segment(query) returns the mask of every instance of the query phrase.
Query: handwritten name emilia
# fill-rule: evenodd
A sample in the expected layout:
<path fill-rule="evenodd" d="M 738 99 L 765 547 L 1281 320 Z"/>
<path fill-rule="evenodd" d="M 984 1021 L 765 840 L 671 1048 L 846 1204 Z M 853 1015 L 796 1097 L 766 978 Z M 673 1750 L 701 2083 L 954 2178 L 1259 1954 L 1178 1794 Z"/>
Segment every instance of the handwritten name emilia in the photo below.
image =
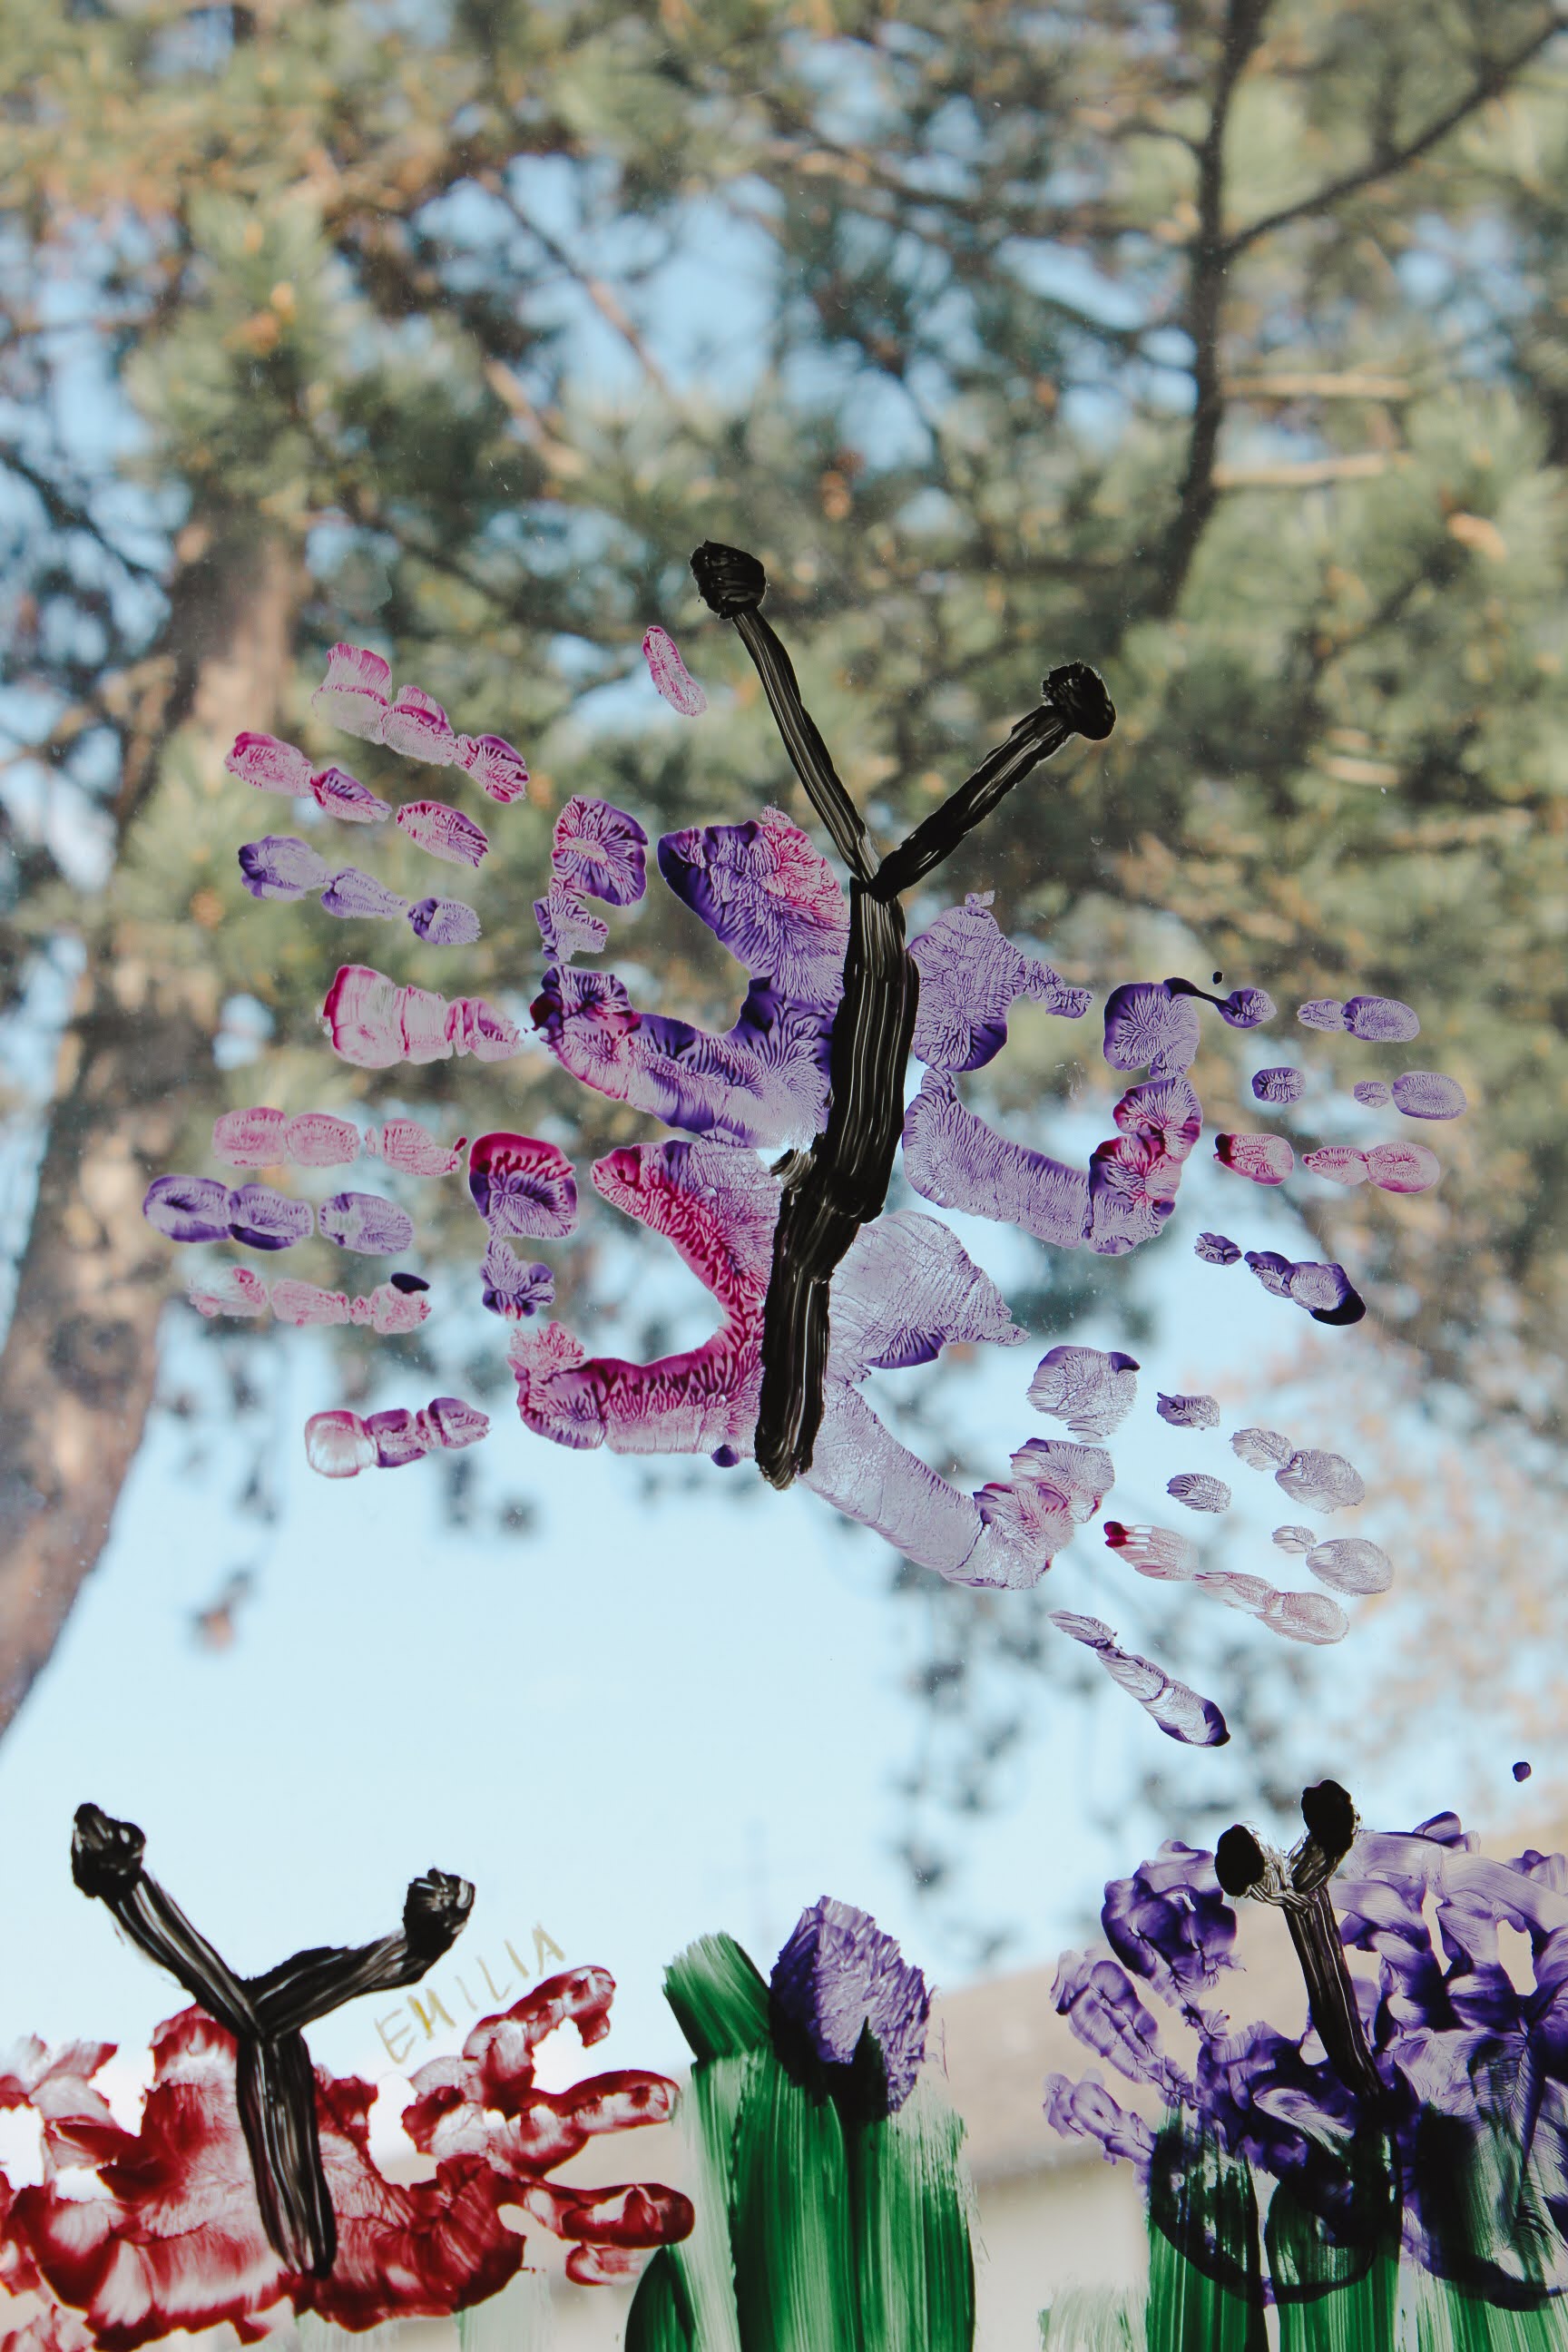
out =
<path fill-rule="evenodd" d="M 435 2039 L 438 2025 L 455 2032 L 458 2022 L 434 1983 L 427 1979 L 418 1993 L 411 1993 L 405 2003 L 374 2020 L 375 2029 L 394 2067 L 400 2070 L 422 2036 L 426 2043 Z M 477 2016 L 499 2011 L 520 1979 L 526 1979 L 531 1972 L 510 1939 L 502 1945 L 515 1975 L 503 1971 L 500 1985 L 482 1954 L 467 1962 L 467 1975 L 455 1973 L 451 1980 L 469 2011 Z M 535 1973 L 544 1974 L 546 1958 L 563 1963 L 566 1954 L 542 1926 L 536 1925 L 532 1932 Z M 476 1979 L 482 1985 L 484 1999 L 476 1999 L 468 1979 Z"/>

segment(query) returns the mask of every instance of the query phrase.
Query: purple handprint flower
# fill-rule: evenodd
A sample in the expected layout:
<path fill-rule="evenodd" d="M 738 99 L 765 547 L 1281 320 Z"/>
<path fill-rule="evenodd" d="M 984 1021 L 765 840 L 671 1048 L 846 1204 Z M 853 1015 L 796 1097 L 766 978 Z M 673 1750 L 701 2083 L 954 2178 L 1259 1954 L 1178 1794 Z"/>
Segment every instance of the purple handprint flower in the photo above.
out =
<path fill-rule="evenodd" d="M 775 1964 L 770 1982 L 783 2055 L 803 2041 L 828 2075 L 829 2086 L 847 2095 L 864 2112 L 887 2116 L 900 2111 L 912 2090 L 924 2057 L 931 2000 L 921 1970 L 903 1959 L 899 1945 L 865 1911 L 826 1895 L 803 1913 Z"/>

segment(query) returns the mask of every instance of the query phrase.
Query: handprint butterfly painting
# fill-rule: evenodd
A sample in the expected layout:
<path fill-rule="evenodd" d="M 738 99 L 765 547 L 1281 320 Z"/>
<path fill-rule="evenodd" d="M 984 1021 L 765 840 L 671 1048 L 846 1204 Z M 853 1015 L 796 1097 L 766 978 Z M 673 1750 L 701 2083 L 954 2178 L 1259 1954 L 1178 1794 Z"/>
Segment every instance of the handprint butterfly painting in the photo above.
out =
<path fill-rule="evenodd" d="M 519 1422 L 531 1438 L 571 1449 L 751 1463 L 774 1488 L 803 1486 L 954 1586 L 1028 1590 L 1103 1509 L 1117 1475 L 1108 1441 L 1137 1403 L 1139 1363 L 1128 1353 L 1055 1343 L 1019 1381 L 1020 1403 L 1068 1433 L 1024 1434 L 991 1480 L 965 1493 L 896 1438 L 863 1391 L 869 1375 L 933 1362 L 943 1349 L 1031 1340 L 939 1210 L 1006 1224 L 1044 1248 L 1123 1258 L 1164 1233 L 1204 1122 L 1191 1075 L 1207 1021 L 1243 1035 L 1279 1019 L 1261 988 L 1205 989 L 1181 974 L 1114 985 L 1098 1014 L 1103 1061 L 1126 1082 L 1109 1134 L 1078 1165 L 1012 1141 L 962 1099 L 960 1080 L 1002 1055 L 1020 1001 L 1069 1024 L 1091 1022 L 1091 992 L 1012 942 L 978 891 L 907 940 L 904 902 L 997 807 L 1074 739 L 1103 740 L 1115 715 L 1099 676 L 1078 662 L 1050 671 L 1037 706 L 935 811 L 884 856 L 839 777 L 763 605 L 763 567 L 740 550 L 709 542 L 691 560 L 701 599 L 743 646 L 822 838 L 770 804 L 742 823 L 688 826 L 653 842 L 635 813 L 580 793 L 561 809 L 534 911 L 542 954 L 529 1003 L 533 1039 L 580 1086 L 674 1133 L 613 1149 L 586 1171 L 601 1201 L 669 1245 L 712 1297 L 718 1326 L 700 1344 L 644 1362 L 603 1354 L 547 1309 L 580 1213 L 580 1171 L 553 1139 L 493 1128 L 466 1147 L 482 1304 L 502 1321 Z M 353 962 L 340 967 L 321 1011 L 332 1052 L 360 1070 L 466 1056 L 503 1065 L 531 1043 L 505 1009 Z M 745 973 L 745 995 L 729 1030 L 714 1033 L 657 1010 L 602 957 L 615 916 L 647 891 L 650 855 L 661 883 Z M 464 768 L 504 803 L 527 775 L 509 744 L 456 734 L 440 708 L 363 649 L 336 647 L 318 712 L 406 758 Z M 1330 1593 L 1204 1568 L 1189 1537 L 1105 1519 L 1109 1552 L 1142 1575 L 1188 1582 L 1293 1643 L 1334 1643 L 1350 1622 Z M 364 1416 L 324 1404 L 305 1432 L 311 1466 L 334 1478 L 399 1466 L 486 1436 L 488 1417 L 460 1398 L 440 1397 Z M 170 1173 L 153 1182 L 145 1212 L 165 1237 L 278 1250 L 311 1227 L 309 1208 L 268 1186 Z M 1058 1609 L 1050 1615 L 1173 1740 L 1209 1747 L 1227 1738 L 1222 1707 L 1126 1644 L 1100 1615 Z M 1334 1331 L 1353 1329 L 1365 1307 L 1346 1268 L 1202 1234 L 1195 1251 L 1213 1268 L 1245 1265 L 1266 1291 Z M 247 890 L 361 914 L 405 916 L 410 903 L 298 845 L 273 840 L 239 850 Z M 391 805 L 335 768 L 317 774 L 292 747 L 251 735 L 236 744 L 230 769 L 264 791 L 309 791 L 328 816 L 381 824 Z M 275 1284 L 270 1310 L 279 1319 L 413 1328 L 429 1310 L 416 1276 L 397 1274 L 367 1301 Z M 1302 1165 L 1329 1182 L 1420 1193 L 1440 1172 L 1426 1144 L 1322 1145 Z M 1376 1545 L 1304 1529 L 1276 1536 L 1331 1593 L 1382 1590 L 1389 1565 Z M 337 1120 L 258 1109 L 229 1117 L 224 1139 L 296 1136 L 295 1157 L 352 1159 L 362 1146 Z M 1415 1013 L 1388 998 L 1306 1003 L 1297 1023 L 1386 1045 L 1417 1034 Z M 1214 1158 L 1237 1195 L 1280 1187 L 1296 1169 L 1288 1136 L 1221 1133 Z M 321 1230 L 346 1248 L 396 1250 L 409 1221 L 373 1193 L 342 1192 L 320 1210 Z M 423 801 L 396 813 L 396 826 L 432 856 L 479 863 L 486 836 L 462 814 Z M 1464 1109 L 1463 1090 L 1440 1073 L 1409 1071 L 1384 1091 L 1405 1118 L 1442 1121 Z M 462 1153 L 405 1119 L 363 1144 L 428 1175 L 456 1171 Z M 204 1315 L 266 1313 L 267 1286 L 237 1267 L 192 1291 Z M 671 639 L 649 632 L 653 681 L 683 718 L 708 706 Z M 1226 1512 L 1233 1496 L 1219 1456 L 1170 1480 L 1171 1499 L 1199 1516 Z M 1315 1455 L 1281 1438 L 1280 1484 L 1331 1510 L 1365 1489 L 1313 1486 Z M 1161 1397 L 1159 1416 L 1212 1445 L 1217 1404 Z M 416 938 L 461 945 L 469 926 L 432 900 L 412 910 Z M 1277 1063 L 1253 1077 L 1258 1105 L 1289 1109 L 1302 1073 Z M 923 1209 L 886 1206 L 896 1164 Z"/>

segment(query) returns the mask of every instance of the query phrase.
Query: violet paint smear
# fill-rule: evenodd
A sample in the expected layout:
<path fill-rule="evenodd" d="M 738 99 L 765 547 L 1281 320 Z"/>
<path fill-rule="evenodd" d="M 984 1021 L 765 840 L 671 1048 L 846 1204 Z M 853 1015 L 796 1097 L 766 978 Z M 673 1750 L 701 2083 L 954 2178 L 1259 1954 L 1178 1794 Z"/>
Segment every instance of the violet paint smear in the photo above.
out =
<path fill-rule="evenodd" d="M 578 795 L 565 803 L 554 829 L 552 865 L 552 885 L 619 908 L 640 901 L 646 888 L 647 833 L 637 821 L 605 802 Z"/>
<path fill-rule="evenodd" d="M 1328 1512 L 1359 1504 L 1365 1497 L 1365 1486 L 1360 1475 L 1344 1457 L 1315 1449 L 1298 1449 L 1280 1433 L 1247 1427 L 1233 1433 L 1229 1443 L 1239 1459 L 1253 1469 L 1272 1474 L 1276 1481 L 1291 1497 Z"/>
<path fill-rule="evenodd" d="M 652 683 L 662 698 L 683 717 L 696 718 L 707 710 L 707 697 L 702 688 L 690 676 L 676 645 L 664 629 L 656 624 L 646 632 L 641 646 Z"/>
<path fill-rule="evenodd" d="M 1238 1459 L 1253 1469 L 1270 1472 L 1289 1459 L 1294 1450 L 1289 1438 L 1278 1433 L 1258 1428 L 1245 1428 L 1233 1433 L 1229 1442 Z"/>
<path fill-rule="evenodd" d="M 477 1138 L 468 1153 L 468 1187 L 474 1204 L 493 1235 L 514 1235 L 530 1238 L 563 1238 L 574 1229 L 579 1211 L 575 1173 L 566 1154 L 552 1142 L 506 1131 L 495 1131 Z"/>
<path fill-rule="evenodd" d="M 1109 1436 L 1124 1422 L 1135 1401 L 1138 1362 L 1124 1353 L 1059 1344 L 1043 1357 L 1027 1391 L 1030 1402 L 1041 1412 L 1063 1421 L 1076 1435 Z"/>
<path fill-rule="evenodd" d="M 350 774 L 334 766 L 313 772 L 303 753 L 268 734 L 240 733 L 224 762 L 226 769 L 258 789 L 289 797 L 312 797 L 323 812 L 343 822 L 363 824 L 384 823 L 392 814 L 391 805 Z"/>
<path fill-rule="evenodd" d="M 1366 1307 L 1342 1265 L 1334 1262 L 1294 1262 L 1273 1251 L 1246 1252 L 1245 1263 L 1270 1294 L 1301 1307 L 1315 1321 L 1332 1326 L 1351 1325 L 1363 1319 Z"/>
<path fill-rule="evenodd" d="M 364 1469 L 404 1467 L 435 1451 L 459 1450 L 482 1440 L 489 1433 L 489 1416 L 459 1399 L 440 1396 L 417 1412 L 392 1408 L 363 1418 L 343 1408 L 311 1414 L 305 1425 L 305 1451 L 310 1466 L 320 1475 L 334 1479 L 356 1477 Z"/>
<path fill-rule="evenodd" d="M 46 2307 L 21 2337 L 42 2352 L 133 2352 L 173 2333 L 233 2324 L 246 2340 L 268 2335 L 288 2308 L 357 2334 L 402 2318 L 441 2318 L 497 2295 L 523 2267 L 528 2241 L 514 2224 L 519 2211 L 567 2244 L 567 2274 L 584 2285 L 635 2277 L 649 2250 L 685 2239 L 695 2220 L 687 2198 L 653 2181 L 597 2189 L 559 2186 L 548 2177 L 595 2138 L 669 2121 L 679 2095 L 673 2081 L 641 2070 L 617 2069 L 548 2095 L 535 2084 L 537 2044 L 568 2022 L 588 2048 L 606 2034 L 615 1980 L 601 1968 L 580 1968 L 547 1979 L 506 2011 L 479 2019 L 457 2056 L 435 2060 L 414 2074 L 401 2124 L 434 2173 L 409 2185 L 387 2179 L 370 2154 L 373 2084 L 304 2066 L 334 2257 L 324 2273 L 296 2266 L 269 2242 L 253 2182 L 238 2089 L 245 2039 L 200 2008 L 184 2009 L 155 2032 L 152 2084 L 135 2131 L 120 2126 L 93 2079 L 115 2053 L 113 2044 L 77 2041 L 55 2053 L 31 2039 L 0 2063 L 0 2106 L 31 2115 L 39 2126 L 43 2181 L 11 2192 L 4 2226 L 5 2274 L 14 2290 L 37 2293 Z M 279 1993 L 276 1972 L 230 1988 L 260 2009 Z M 288 1966 L 297 1970 L 356 1956 L 312 1953 Z M 196 1937 L 202 1961 L 223 1966 Z M 95 2176 L 84 2197 L 79 2168 Z"/>
<path fill-rule="evenodd" d="M 1303 1075 L 1299 1069 L 1289 1066 L 1265 1067 L 1255 1073 L 1250 1082 L 1253 1095 L 1258 1101 L 1273 1106 L 1291 1105 L 1300 1099 L 1303 1087 Z"/>
<path fill-rule="evenodd" d="M 1400 1001 L 1374 996 L 1355 995 L 1343 1003 L 1332 998 L 1312 1000 L 1297 1007 L 1297 1020 L 1303 1025 L 1329 1034 L 1345 1031 L 1365 1043 L 1405 1042 L 1419 1034 L 1420 1023 L 1413 1008 Z"/>
<path fill-rule="evenodd" d="M 1183 1473 L 1173 1476 L 1167 1483 L 1167 1495 L 1188 1508 L 1204 1514 L 1218 1514 L 1229 1509 L 1232 1498 L 1231 1489 L 1224 1481 L 1205 1473 Z"/>
<path fill-rule="evenodd" d="M 600 1195 L 656 1234 L 665 1234 L 719 1304 L 723 1317 L 720 1329 L 700 1347 L 642 1366 L 610 1358 L 593 1360 L 563 1325 L 511 1332 L 509 1349 L 522 1423 L 536 1433 L 581 1449 L 605 1444 L 620 1453 L 710 1452 L 724 1444 L 747 1449 L 755 1418 L 762 1311 L 778 1193 L 777 1182 L 751 1153 L 725 1144 L 676 1141 L 616 1150 L 593 1165 L 592 1180 Z"/>
<path fill-rule="evenodd" d="M 390 1284 L 379 1285 L 365 1297 L 353 1297 L 284 1277 L 270 1284 L 245 1266 L 232 1266 L 208 1278 L 193 1277 L 187 1294 L 190 1305 L 205 1317 L 259 1317 L 270 1313 L 278 1322 L 296 1327 L 366 1326 L 383 1336 L 399 1336 L 418 1328 L 429 1316 L 430 1301 L 422 1294 Z"/>
<path fill-rule="evenodd" d="M 871 1916 L 853 1906 L 825 1896 L 803 1913 L 776 1961 L 769 1982 L 780 2025 L 804 2037 L 819 2063 L 855 2095 L 847 2080 L 865 2032 L 873 2036 L 879 2063 L 872 2114 L 895 2115 L 910 2099 L 925 2054 L 931 1997 L 921 1969 L 904 1959 L 897 1941 L 879 1929 Z"/>
<path fill-rule="evenodd" d="M 1266 1579 L 1234 1571 L 1200 1572 L 1194 1580 L 1198 1589 L 1258 1619 L 1267 1629 L 1287 1639 L 1317 1645 L 1334 1643 L 1345 1638 L 1350 1622 L 1338 1605 L 1321 1593 L 1284 1591 L 1270 1585 Z"/>
<path fill-rule="evenodd" d="M 362 1148 L 361 1133 L 353 1121 L 317 1111 L 290 1116 L 272 1107 L 259 1106 L 223 1113 L 213 1123 L 212 1146 L 215 1156 L 235 1166 L 256 1167 L 285 1163 L 324 1167 L 349 1164 L 358 1158 Z"/>
<path fill-rule="evenodd" d="M 1329 1145 L 1303 1155 L 1302 1166 L 1310 1172 L 1348 1187 L 1370 1181 L 1379 1189 L 1400 1194 L 1413 1194 L 1430 1189 L 1440 1178 L 1441 1167 L 1435 1154 L 1423 1145 L 1407 1143 L 1384 1143 L 1363 1150 L 1346 1145 Z"/>
<path fill-rule="evenodd" d="M 1307 1567 L 1319 1581 L 1341 1592 L 1364 1594 L 1386 1591 L 1392 1583 L 1393 1567 L 1387 1554 L 1375 1543 L 1362 1538 L 1342 1538 L 1305 1547 Z"/>
<path fill-rule="evenodd" d="M 1089 990 L 1067 985 L 1048 964 L 1026 957 L 1004 936 L 990 912 L 994 893 L 970 893 L 963 908 L 950 909 L 909 945 L 921 981 L 911 1049 L 916 1059 L 932 1069 L 950 1074 L 975 1069 L 989 1063 L 1006 1043 L 1008 1010 L 1020 997 L 1042 1003 L 1048 1012 L 1076 1021 L 1088 1012 L 1091 1000 Z"/>
<path fill-rule="evenodd" d="M 527 1318 L 554 1302 L 554 1280 L 552 1269 L 546 1264 L 522 1261 L 507 1240 L 497 1236 L 489 1244 L 480 1269 L 482 1304 L 487 1310 L 512 1318 Z"/>
<path fill-rule="evenodd" d="M 1085 1245 L 1099 1255 L 1120 1255 L 1155 1237 L 1173 1210 L 1182 1166 L 1201 1132 L 1202 1108 L 1184 1072 L 1198 1048 L 1198 1017 L 1184 982 L 1132 983 L 1112 991 L 1105 1009 L 1104 1059 L 1119 1071 L 1148 1066 L 1151 1080 L 1124 1093 L 1112 1114 L 1119 1133 L 1095 1150 L 1084 1171 L 1008 1140 L 959 1103 L 951 1076 L 930 1070 L 904 1122 L 904 1171 L 913 1188 L 937 1204 L 1014 1223 L 1043 1242 L 1068 1249 Z"/>
<path fill-rule="evenodd" d="M 1210 1232 L 1201 1232 L 1194 1244 L 1194 1254 L 1205 1263 L 1223 1267 L 1233 1265 L 1240 1260 L 1242 1254 L 1237 1244 L 1226 1236 Z"/>
<path fill-rule="evenodd" d="M 531 1014 L 549 1050 L 582 1082 L 692 1133 L 753 1147 L 808 1143 L 827 1112 L 829 1039 L 841 990 L 849 913 L 830 868 L 797 827 L 771 807 L 759 819 L 668 835 L 658 845 L 658 865 L 666 882 L 750 975 L 751 984 L 733 1028 L 721 1036 L 636 1008 L 615 973 L 574 971 L 565 957 L 548 968 Z M 569 804 L 557 826 L 552 896 L 534 908 L 548 952 L 559 940 L 558 893 L 588 887 L 617 905 L 640 893 L 642 831 L 623 812 L 579 800 Z M 576 882 L 590 823 L 597 837 L 636 848 L 635 876 L 592 867 Z"/>
<path fill-rule="evenodd" d="M 1393 1082 L 1391 1092 L 1394 1107 L 1405 1117 L 1427 1120 L 1447 1120 L 1463 1115 L 1468 1108 L 1467 1095 L 1457 1080 L 1436 1072 L 1414 1071 L 1404 1073 Z"/>
<path fill-rule="evenodd" d="M 1156 1410 L 1159 1417 L 1172 1426 L 1186 1430 L 1200 1431 L 1217 1427 L 1220 1416 L 1218 1400 L 1208 1394 L 1167 1394 L 1161 1392 L 1157 1394 Z"/>
<path fill-rule="evenodd" d="M 1100 1620 L 1069 1612 L 1051 1612 L 1051 1622 L 1096 1654 L 1110 1677 L 1147 1711 L 1162 1731 L 1185 1744 L 1206 1747 L 1226 1743 L 1229 1735 L 1219 1709 L 1148 1660 L 1121 1648 L 1110 1628 Z"/>
<path fill-rule="evenodd" d="M 316 1216 L 321 1236 L 342 1249 L 362 1254 L 397 1254 L 410 1245 L 414 1231 L 412 1220 L 405 1211 L 376 1194 L 345 1190 L 321 1204 Z"/>
<path fill-rule="evenodd" d="M 311 1205 L 255 1182 L 232 1189 L 215 1179 L 172 1174 L 155 1179 L 144 1195 L 142 1214 L 166 1239 L 181 1244 L 232 1239 L 250 1247 L 269 1251 L 284 1250 L 310 1236 L 316 1225 Z"/>
<path fill-rule="evenodd" d="M 1344 1457 L 1313 1449 L 1295 1450 L 1274 1472 L 1275 1481 L 1291 1498 L 1327 1512 L 1357 1505 L 1365 1498 L 1365 1486 L 1360 1475 Z"/>
<path fill-rule="evenodd" d="M 1274 2192 L 1338 2268 L 1320 2267 L 1317 2296 L 1352 2296 L 1374 2259 L 1414 2266 L 1421 2342 L 1546 2347 L 1562 2340 L 1550 2306 L 1568 2290 L 1563 2183 L 1568 2173 L 1562 1955 L 1568 1932 L 1568 1862 L 1531 1849 L 1510 1861 L 1485 1856 L 1452 1813 L 1436 1814 L 1409 1834 L 1364 1830 L 1343 1790 L 1329 1781 L 1302 1792 L 1305 1836 L 1281 1854 L 1241 1824 L 1225 1832 L 1214 1856 L 1173 1843 L 1108 1890 L 1100 1920 L 1115 1957 L 1066 1955 L 1058 1981 L 1057 2004 L 1094 2054 L 1188 2113 L 1234 2158 L 1277 2184 Z M 1213 2002 L 1222 1970 L 1234 1969 L 1235 1917 L 1223 1894 L 1281 1909 L 1309 1992 L 1310 2032 L 1288 2035 L 1253 2014 L 1241 1980 Z M 1052 2077 L 1047 2112 L 1057 2129 L 1098 2139 L 1109 2157 L 1150 2169 L 1156 2137 L 1142 2116 L 1124 2113 L 1098 2082 L 1078 2085 Z M 1360 2336 L 1353 2304 L 1340 2333 L 1331 2299 L 1315 2301 L 1320 2336 L 1295 2331 L 1294 2342 L 1392 2344 L 1394 2330 Z M 1190 2071 L 1165 2053 L 1150 1990 L 1199 2044 Z M 1281 2305 L 1300 2295 L 1300 2273 L 1289 2250 L 1271 2284 Z M 1226 2248 L 1194 2236 L 1183 2249 L 1201 2267 L 1223 2263 Z M 1346 1949 L 1373 1956 L 1376 1979 L 1349 1974 Z"/>
<path fill-rule="evenodd" d="M 477 913 L 463 902 L 431 897 L 412 904 L 354 866 L 332 870 L 310 845 L 294 836 L 268 836 L 242 845 L 237 856 L 245 888 L 257 899 L 291 901 L 319 891 L 323 910 L 342 919 L 406 919 L 417 937 L 436 946 L 471 945 L 482 934 Z"/>

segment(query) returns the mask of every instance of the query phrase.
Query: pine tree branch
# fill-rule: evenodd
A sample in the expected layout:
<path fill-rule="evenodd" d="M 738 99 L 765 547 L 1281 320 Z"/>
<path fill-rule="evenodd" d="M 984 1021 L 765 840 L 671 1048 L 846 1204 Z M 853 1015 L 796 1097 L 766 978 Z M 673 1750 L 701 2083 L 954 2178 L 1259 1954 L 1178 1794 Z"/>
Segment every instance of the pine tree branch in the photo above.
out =
<path fill-rule="evenodd" d="M 163 572 L 118 547 L 83 503 L 68 496 L 57 483 L 22 454 L 13 442 L 0 443 L 0 464 L 30 488 L 40 503 L 49 522 L 57 529 L 78 531 L 91 540 L 129 574 L 163 590 L 166 585 Z"/>
<path fill-rule="evenodd" d="M 659 395 L 679 413 L 680 404 L 664 371 L 613 289 L 604 279 L 583 267 L 561 242 L 527 215 L 504 184 L 499 192 L 500 201 L 523 230 L 576 285 L 604 321 L 624 341 Z"/>
<path fill-rule="evenodd" d="M 1224 40 L 1205 131 L 1199 152 L 1196 198 L 1198 226 L 1188 247 L 1190 273 L 1185 321 L 1193 345 L 1194 411 L 1177 504 L 1159 552 L 1147 611 L 1152 618 L 1168 616 L 1178 601 L 1218 496 L 1213 471 L 1226 406 L 1219 363 L 1226 281 L 1231 256 L 1225 232 L 1226 139 L 1236 90 L 1261 37 L 1271 0 L 1228 0 Z"/>
<path fill-rule="evenodd" d="M 1500 95 L 1517 74 L 1558 34 L 1568 29 L 1568 16 L 1553 11 L 1545 25 L 1516 49 L 1493 61 L 1478 73 L 1468 91 L 1412 139 L 1375 154 L 1364 164 L 1324 184 L 1311 195 L 1267 214 L 1237 232 L 1226 242 L 1226 259 L 1234 258 L 1260 239 L 1298 220 L 1323 213 L 1346 197 L 1398 173 L 1416 162 L 1488 101 Z"/>

